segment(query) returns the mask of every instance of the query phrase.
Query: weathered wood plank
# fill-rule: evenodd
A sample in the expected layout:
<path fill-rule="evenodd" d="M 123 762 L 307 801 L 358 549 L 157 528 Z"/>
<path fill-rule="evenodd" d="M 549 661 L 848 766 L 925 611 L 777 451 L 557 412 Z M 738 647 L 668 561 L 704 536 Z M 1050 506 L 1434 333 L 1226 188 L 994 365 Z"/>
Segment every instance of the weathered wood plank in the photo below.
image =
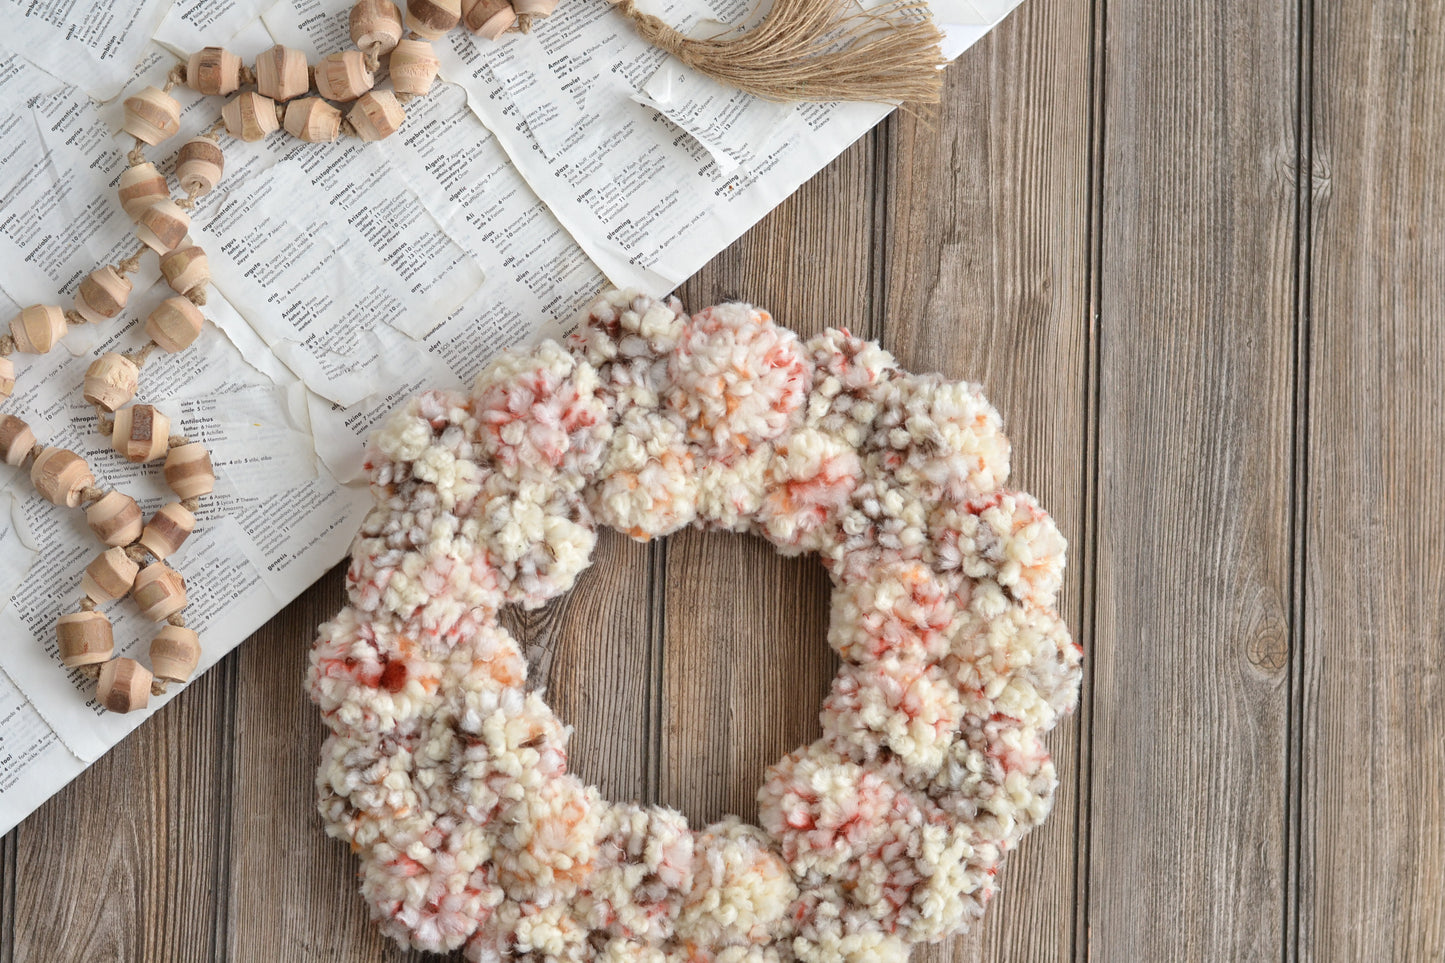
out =
<path fill-rule="evenodd" d="M 1296 9 L 1272 4 L 1205 3 L 1168 7 L 1128 0 L 1108 4 L 1105 37 L 1097 580 L 1087 914 L 1090 956 L 1101 960 L 1274 959 L 1283 953 L 1288 602 L 1290 592 L 1295 200 L 1288 169 L 1296 153 Z"/>
<path fill-rule="evenodd" d="M 1445 718 L 1439 710 L 1445 695 L 1445 534 L 1440 507 L 1445 496 L 1445 241 L 1440 159 L 1445 150 L 1445 3 L 1315 4 L 1312 161 L 1301 175 L 1311 177 L 1308 463 L 1302 676 L 1299 960 L 1445 959 Z"/>
<path fill-rule="evenodd" d="M 123 959 L 188 963 L 211 958 L 223 921 L 218 911 L 218 885 L 225 867 L 224 828 L 231 811 L 223 747 L 229 734 L 230 704 L 227 695 L 235 683 L 234 665 L 225 661 L 181 693 L 166 710 L 151 719 L 28 818 L 11 837 L 14 868 L 13 914 L 14 954 L 20 960 Z"/>
<path fill-rule="evenodd" d="M 1030 0 L 950 67 L 943 111 L 928 122 L 901 116 L 889 140 L 887 225 L 884 231 L 886 302 L 884 341 L 907 367 L 978 381 L 1004 417 L 1014 448 L 1013 486 L 1032 492 L 1047 506 L 1070 541 L 1069 579 L 1060 610 L 1081 642 L 1083 567 L 1088 555 L 1084 541 L 1087 342 L 1090 14 L 1088 4 Z M 978 932 L 914 955 L 915 960 L 1065 960 L 1073 953 L 1078 727 L 1071 719 L 1048 738 L 1062 779 L 1053 812 L 1044 828 L 1025 842 L 1001 876 L 1001 895 Z"/>

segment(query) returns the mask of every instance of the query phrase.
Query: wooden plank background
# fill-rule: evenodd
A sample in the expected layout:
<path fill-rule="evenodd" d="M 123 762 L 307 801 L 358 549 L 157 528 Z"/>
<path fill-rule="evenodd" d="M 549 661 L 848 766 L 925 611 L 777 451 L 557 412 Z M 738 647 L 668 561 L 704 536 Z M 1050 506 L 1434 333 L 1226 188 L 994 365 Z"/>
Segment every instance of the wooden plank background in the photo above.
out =
<path fill-rule="evenodd" d="M 1445 168 L 1445 0 L 1234 2 L 1029 0 L 948 71 L 945 102 L 934 116 L 895 116 L 864 138 L 678 292 L 692 308 L 732 297 L 757 301 L 804 334 L 835 324 L 881 339 L 908 366 L 982 381 L 1015 440 L 1015 481 L 1049 505 L 1072 544 L 1062 611 L 1088 654 L 1082 708 L 1050 737 L 1062 780 L 1053 818 L 1016 854 L 980 931 L 914 955 L 926 961 L 1445 960 Z M 319 831 L 311 784 L 323 727 L 299 684 L 313 628 L 342 604 L 335 571 L 0 843 L 0 963 L 71 960 L 419 961 L 377 937 L 354 890 L 355 860 Z M 834 667 L 824 644 L 828 580 L 815 560 L 782 559 L 755 539 L 688 532 L 645 545 L 607 535 L 577 590 L 549 608 L 515 619 L 563 717 L 578 725 L 572 760 L 609 795 L 662 801 L 704 821 L 731 810 L 750 816 L 763 767 L 817 732 L 816 712 Z"/>

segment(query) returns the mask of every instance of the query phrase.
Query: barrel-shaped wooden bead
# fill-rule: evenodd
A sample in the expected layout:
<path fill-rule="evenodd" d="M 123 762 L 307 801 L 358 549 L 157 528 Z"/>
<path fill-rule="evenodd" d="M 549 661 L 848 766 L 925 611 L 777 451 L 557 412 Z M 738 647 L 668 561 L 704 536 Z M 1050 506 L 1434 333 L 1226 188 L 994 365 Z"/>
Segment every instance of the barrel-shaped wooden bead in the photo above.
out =
<path fill-rule="evenodd" d="M 308 97 L 290 102 L 286 107 L 284 126 L 289 133 L 303 141 L 313 143 L 323 143 L 335 140 L 340 132 L 341 111 L 320 98 Z"/>
<path fill-rule="evenodd" d="M 224 157 L 221 149 L 215 141 L 205 137 L 197 137 L 186 142 L 180 149 L 177 156 L 176 173 L 180 187 L 190 195 L 199 196 L 208 193 L 221 179 L 224 169 Z"/>
<path fill-rule="evenodd" d="M 464 16 L 465 26 L 472 32 L 491 40 L 496 40 L 512 27 L 516 20 L 516 12 L 508 0 L 466 0 Z"/>
<path fill-rule="evenodd" d="M 419 36 L 426 39 L 437 39 L 459 24 L 461 17 L 461 0 L 408 0 L 405 22 L 406 27 Z"/>
<path fill-rule="evenodd" d="M 329 100 L 340 102 L 348 102 L 356 99 L 372 87 L 375 79 L 373 73 L 367 66 L 364 54 L 356 49 L 332 53 L 323 58 L 316 67 L 316 87 L 321 96 Z"/>
<path fill-rule="evenodd" d="M 122 127 L 126 132 L 150 145 L 156 145 L 178 132 L 180 124 L 180 107 L 178 102 L 168 94 L 153 86 L 147 86 L 136 94 L 125 99 L 123 103 L 124 115 Z"/>
<path fill-rule="evenodd" d="M 21 419 L 12 415 L 0 414 L 0 454 L 8 465 L 13 466 L 21 465 L 36 443 L 36 438 L 28 424 Z"/>
<path fill-rule="evenodd" d="M 198 665 L 201 654 L 199 636 L 192 630 L 184 627 L 167 624 L 160 629 L 152 640 L 149 651 L 149 657 L 156 678 L 178 683 L 188 681 Z"/>
<path fill-rule="evenodd" d="M 211 281 L 207 257 L 203 249 L 198 246 L 191 245 L 171 251 L 160 258 L 160 269 L 170 287 L 179 294 L 184 295 L 195 289 L 203 287 Z"/>
<path fill-rule="evenodd" d="M 48 447 L 35 459 L 30 472 L 33 486 L 48 502 L 63 507 L 76 507 L 85 488 L 94 486 L 95 478 L 84 459 L 75 453 L 66 449 Z"/>
<path fill-rule="evenodd" d="M 144 331 L 159 347 L 171 354 L 184 349 L 197 339 L 204 323 L 204 317 L 199 307 L 185 297 L 172 297 L 165 300 L 152 311 L 145 322 Z"/>
<path fill-rule="evenodd" d="M 188 499 L 211 493 L 214 489 L 215 477 L 209 454 L 203 444 L 192 442 L 172 448 L 168 452 L 164 467 L 164 474 L 167 484 L 180 499 Z"/>
<path fill-rule="evenodd" d="M 160 254 L 166 253 L 181 245 L 189 232 L 190 218 L 188 212 L 168 198 L 154 203 L 138 216 L 135 233 L 137 238 Z"/>
<path fill-rule="evenodd" d="M 122 657 L 103 663 L 97 684 L 96 699 L 109 711 L 123 713 L 145 708 L 151 692 L 152 676 L 149 670 L 133 659 Z"/>
<path fill-rule="evenodd" d="M 309 89 L 308 63 L 305 54 L 298 50 L 278 44 L 258 56 L 255 64 L 256 88 L 258 94 L 275 102 L 284 102 L 305 94 Z"/>
<path fill-rule="evenodd" d="M 84 593 L 92 600 L 98 604 L 123 597 L 132 589 L 139 570 L 139 564 L 130 558 L 123 547 L 111 547 L 97 556 L 84 570 L 81 586 Z"/>
<path fill-rule="evenodd" d="M 62 308 L 52 305 L 32 305 L 25 308 L 10 321 L 10 331 L 18 351 L 29 353 L 43 354 L 52 349 L 63 337 L 66 331 L 66 321 Z"/>
<path fill-rule="evenodd" d="M 241 76 L 241 62 L 238 56 L 220 47 L 211 46 L 202 49 L 192 54 L 187 62 L 185 78 L 187 86 L 203 95 L 228 95 L 239 88 Z"/>
<path fill-rule="evenodd" d="M 112 657 L 114 649 L 113 632 L 110 621 L 102 613 L 95 611 L 81 611 L 60 616 L 56 624 L 56 636 L 62 663 L 66 668 L 106 662 Z"/>
<path fill-rule="evenodd" d="M 194 514 L 178 502 L 161 506 L 146 525 L 139 543 L 158 559 L 164 559 L 175 553 L 194 530 L 196 520 Z"/>
<path fill-rule="evenodd" d="M 90 403 L 112 412 L 131 399 L 137 389 L 139 374 L 136 364 L 128 358 L 113 352 L 106 352 L 88 366 L 83 382 L 83 397 Z"/>
<path fill-rule="evenodd" d="M 398 42 L 389 57 L 389 69 L 393 87 L 397 93 L 423 95 L 429 92 L 439 68 L 439 62 L 429 41 L 408 38 Z"/>
<path fill-rule="evenodd" d="M 249 143 L 260 140 L 279 128 L 275 104 L 270 98 L 254 91 L 244 91 L 226 103 L 222 109 L 222 120 L 226 130 L 232 136 Z"/>
<path fill-rule="evenodd" d="M 143 212 L 157 202 L 169 198 L 169 190 L 165 178 L 152 163 L 142 163 L 127 168 L 122 174 L 119 184 L 118 193 L 123 209 L 132 220 L 137 220 Z"/>
<path fill-rule="evenodd" d="M 360 50 L 367 51 L 375 45 L 377 52 L 383 54 L 395 47 L 404 32 L 402 15 L 398 7 L 390 0 L 360 0 L 351 9 L 349 16 L 349 27 L 351 40 Z"/>
<path fill-rule="evenodd" d="M 108 492 L 86 509 L 87 523 L 96 536 L 106 545 L 123 547 L 134 543 L 140 536 L 143 530 L 143 517 L 140 507 L 131 496 L 113 490 Z"/>
<path fill-rule="evenodd" d="M 16 383 L 16 376 L 14 364 L 8 357 L 0 356 L 0 400 L 7 398 L 12 394 Z"/>
<path fill-rule="evenodd" d="M 132 283 L 112 266 L 106 264 L 81 280 L 75 300 L 75 310 L 89 322 L 95 323 L 118 316 L 124 308 L 133 287 Z"/>
<path fill-rule="evenodd" d="M 518 15 L 529 15 L 535 17 L 545 17 L 550 15 L 555 9 L 557 5 L 557 0 L 514 0 L 513 7 Z"/>
<path fill-rule="evenodd" d="M 130 462 L 141 463 L 155 459 L 167 451 L 170 426 L 169 418 L 150 404 L 138 404 L 116 411 L 112 435 L 112 447 Z"/>
<path fill-rule="evenodd" d="M 137 575 L 131 594 L 142 614 L 150 620 L 159 622 L 182 610 L 187 603 L 184 580 L 181 575 L 162 562 L 157 561 L 148 565 Z"/>
<path fill-rule="evenodd" d="M 405 113 L 393 92 L 386 90 L 368 92 L 360 97 L 346 116 L 359 137 L 365 141 L 376 141 L 386 138 L 399 129 L 405 118 Z"/>

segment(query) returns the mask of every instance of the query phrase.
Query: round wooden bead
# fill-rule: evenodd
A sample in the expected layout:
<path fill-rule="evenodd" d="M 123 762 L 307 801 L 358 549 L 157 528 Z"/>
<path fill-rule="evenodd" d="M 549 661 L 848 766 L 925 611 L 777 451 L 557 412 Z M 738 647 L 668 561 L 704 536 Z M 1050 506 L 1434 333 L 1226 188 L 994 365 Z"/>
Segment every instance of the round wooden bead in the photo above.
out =
<path fill-rule="evenodd" d="M 246 142 L 258 141 L 279 128 L 275 104 L 270 98 L 254 91 L 245 91 L 226 103 L 222 109 L 222 120 L 227 131 L 230 135 Z"/>
<path fill-rule="evenodd" d="M 187 603 L 184 580 L 181 575 L 158 560 L 148 565 L 137 575 L 131 594 L 144 616 L 153 621 L 159 622 L 182 610 Z"/>
<path fill-rule="evenodd" d="M 19 352 L 45 354 L 58 343 L 66 332 L 66 323 L 63 310 L 59 306 L 45 305 L 33 305 L 25 308 L 10 321 L 10 331 Z"/>
<path fill-rule="evenodd" d="M 161 255 L 178 247 L 186 238 L 190 224 L 190 215 L 168 197 L 151 205 L 138 216 L 135 234 L 137 238 Z"/>
<path fill-rule="evenodd" d="M 60 616 L 56 624 L 56 635 L 62 664 L 67 667 L 96 664 L 108 661 L 114 652 L 112 624 L 102 613 L 95 611 L 81 611 Z"/>
<path fill-rule="evenodd" d="M 377 53 L 384 54 L 396 46 L 403 33 L 403 22 L 401 13 L 397 6 L 389 0 L 360 0 L 351 9 L 349 16 L 349 26 L 351 41 L 364 52 L 374 45 L 378 47 Z"/>
<path fill-rule="evenodd" d="M 391 91 L 368 91 L 359 98 L 347 116 L 354 130 L 363 141 L 375 141 L 383 139 L 396 131 L 405 120 L 405 112 Z"/>
<path fill-rule="evenodd" d="M 149 656 L 156 678 L 178 683 L 188 681 L 200 662 L 201 648 L 198 634 L 189 628 L 167 624 L 158 631 L 150 646 Z"/>
<path fill-rule="evenodd" d="M 132 283 L 112 266 L 105 265 L 81 280 L 75 301 L 75 308 L 87 321 L 94 323 L 115 317 L 124 309 L 133 287 Z"/>
<path fill-rule="evenodd" d="M 146 707 L 151 691 L 152 677 L 149 671 L 133 659 L 122 657 L 105 662 L 101 669 L 97 685 L 96 700 L 111 712 L 125 713 Z"/>
<path fill-rule="evenodd" d="M 16 383 L 15 368 L 13 362 L 7 357 L 0 356 L 0 399 L 8 398 L 12 393 Z"/>
<path fill-rule="evenodd" d="M 97 556 L 86 568 L 82 577 L 81 590 L 92 600 L 98 604 L 123 597 L 131 590 L 139 570 L 139 564 L 131 559 L 123 547 L 111 547 Z"/>
<path fill-rule="evenodd" d="M 204 323 L 204 317 L 199 307 L 185 297 L 172 297 L 165 300 L 152 311 L 145 322 L 144 331 L 159 347 L 171 354 L 184 349 L 197 339 Z"/>
<path fill-rule="evenodd" d="M 321 96 L 331 101 L 346 102 L 354 100 L 371 88 L 375 81 L 374 74 L 367 67 L 364 54 L 356 49 L 329 54 L 320 61 L 316 69 L 316 87 Z"/>
<path fill-rule="evenodd" d="M 207 257 L 203 249 L 198 246 L 190 245 L 172 251 L 160 257 L 160 268 L 170 287 L 179 294 L 184 295 L 197 288 L 203 287 L 211 281 Z"/>
<path fill-rule="evenodd" d="M 20 466 L 36 444 L 35 436 L 26 422 L 12 415 L 0 414 L 0 454 L 9 466 Z"/>
<path fill-rule="evenodd" d="M 215 141 L 205 137 L 197 137 L 188 141 L 181 147 L 177 157 L 176 174 L 180 187 L 190 195 L 204 195 L 214 188 L 221 178 L 224 170 L 224 157 L 220 147 Z"/>
<path fill-rule="evenodd" d="M 125 99 L 123 103 L 124 113 L 123 130 L 147 144 L 156 145 L 178 132 L 180 124 L 180 107 L 177 101 L 166 93 L 153 86 L 148 86 L 138 93 Z"/>
<path fill-rule="evenodd" d="M 255 63 L 256 90 L 262 96 L 276 102 L 284 102 L 305 94 L 309 89 L 308 63 L 305 55 L 300 51 L 278 44 L 259 56 Z"/>
<path fill-rule="evenodd" d="M 558 0 L 514 0 L 513 7 L 518 15 L 530 15 L 536 17 L 547 17 L 554 11 Z"/>
<path fill-rule="evenodd" d="M 228 95 L 240 87 L 241 62 L 238 56 L 220 47 L 211 46 L 202 49 L 192 54 L 187 62 L 185 80 L 188 87 L 204 95 Z"/>
<path fill-rule="evenodd" d="M 87 525 L 104 544 L 122 547 L 130 545 L 138 539 L 143 529 L 143 517 L 139 506 L 133 498 L 123 493 L 113 490 L 108 492 L 86 509 Z"/>
<path fill-rule="evenodd" d="M 214 490 L 215 476 L 209 454 L 203 444 L 194 442 L 170 448 L 164 466 L 164 476 L 168 485 L 179 498 L 186 499 L 208 494 Z"/>
<path fill-rule="evenodd" d="M 337 138 L 342 114 L 338 109 L 320 98 L 308 97 L 290 102 L 286 107 L 284 126 L 289 133 L 303 141 L 313 143 L 331 142 Z"/>
<path fill-rule="evenodd" d="M 405 26 L 423 39 L 438 39 L 457 25 L 461 18 L 461 0 L 408 0 Z"/>
<path fill-rule="evenodd" d="M 194 514 L 176 501 L 163 506 L 152 517 L 145 527 L 139 543 L 155 557 L 162 560 L 175 553 L 194 530 L 196 520 Z"/>
<path fill-rule="evenodd" d="M 111 413 L 133 397 L 138 386 L 139 370 L 135 363 L 122 355 L 107 351 L 88 366 L 83 383 L 83 396 L 89 402 Z"/>
<path fill-rule="evenodd" d="M 150 404 L 138 404 L 116 411 L 112 435 L 112 447 L 129 461 L 136 463 L 142 463 L 158 457 L 167 451 L 170 425 L 169 418 Z"/>
<path fill-rule="evenodd" d="M 118 192 L 123 209 L 133 221 L 138 219 L 142 213 L 156 202 L 169 198 L 169 190 L 165 178 L 152 163 L 143 163 L 127 168 L 121 175 Z"/>
<path fill-rule="evenodd" d="M 398 42 L 389 57 L 389 69 L 393 87 L 399 93 L 423 95 L 429 92 L 439 68 L 439 62 L 433 51 L 432 46 L 428 41 L 407 38 Z"/>
<path fill-rule="evenodd" d="M 491 40 L 496 40 L 512 27 L 516 20 L 516 12 L 508 0 L 466 0 L 464 18 L 465 26 L 472 32 Z"/>
<path fill-rule="evenodd" d="M 66 449 L 48 447 L 35 459 L 30 472 L 33 486 L 48 502 L 63 507 L 76 507 L 85 488 L 94 486 L 95 478 L 85 461 L 78 455 Z"/>

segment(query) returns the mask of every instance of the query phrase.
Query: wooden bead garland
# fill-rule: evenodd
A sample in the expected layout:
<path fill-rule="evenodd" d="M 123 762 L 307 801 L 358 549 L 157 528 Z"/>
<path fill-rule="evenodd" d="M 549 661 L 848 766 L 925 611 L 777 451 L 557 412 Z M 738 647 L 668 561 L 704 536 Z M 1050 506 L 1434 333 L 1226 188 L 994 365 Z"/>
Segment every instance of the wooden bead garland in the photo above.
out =
<path fill-rule="evenodd" d="M 284 103 L 307 92 L 310 85 L 307 60 L 302 52 L 278 44 L 259 57 L 255 63 L 256 93 L 274 103 Z"/>

